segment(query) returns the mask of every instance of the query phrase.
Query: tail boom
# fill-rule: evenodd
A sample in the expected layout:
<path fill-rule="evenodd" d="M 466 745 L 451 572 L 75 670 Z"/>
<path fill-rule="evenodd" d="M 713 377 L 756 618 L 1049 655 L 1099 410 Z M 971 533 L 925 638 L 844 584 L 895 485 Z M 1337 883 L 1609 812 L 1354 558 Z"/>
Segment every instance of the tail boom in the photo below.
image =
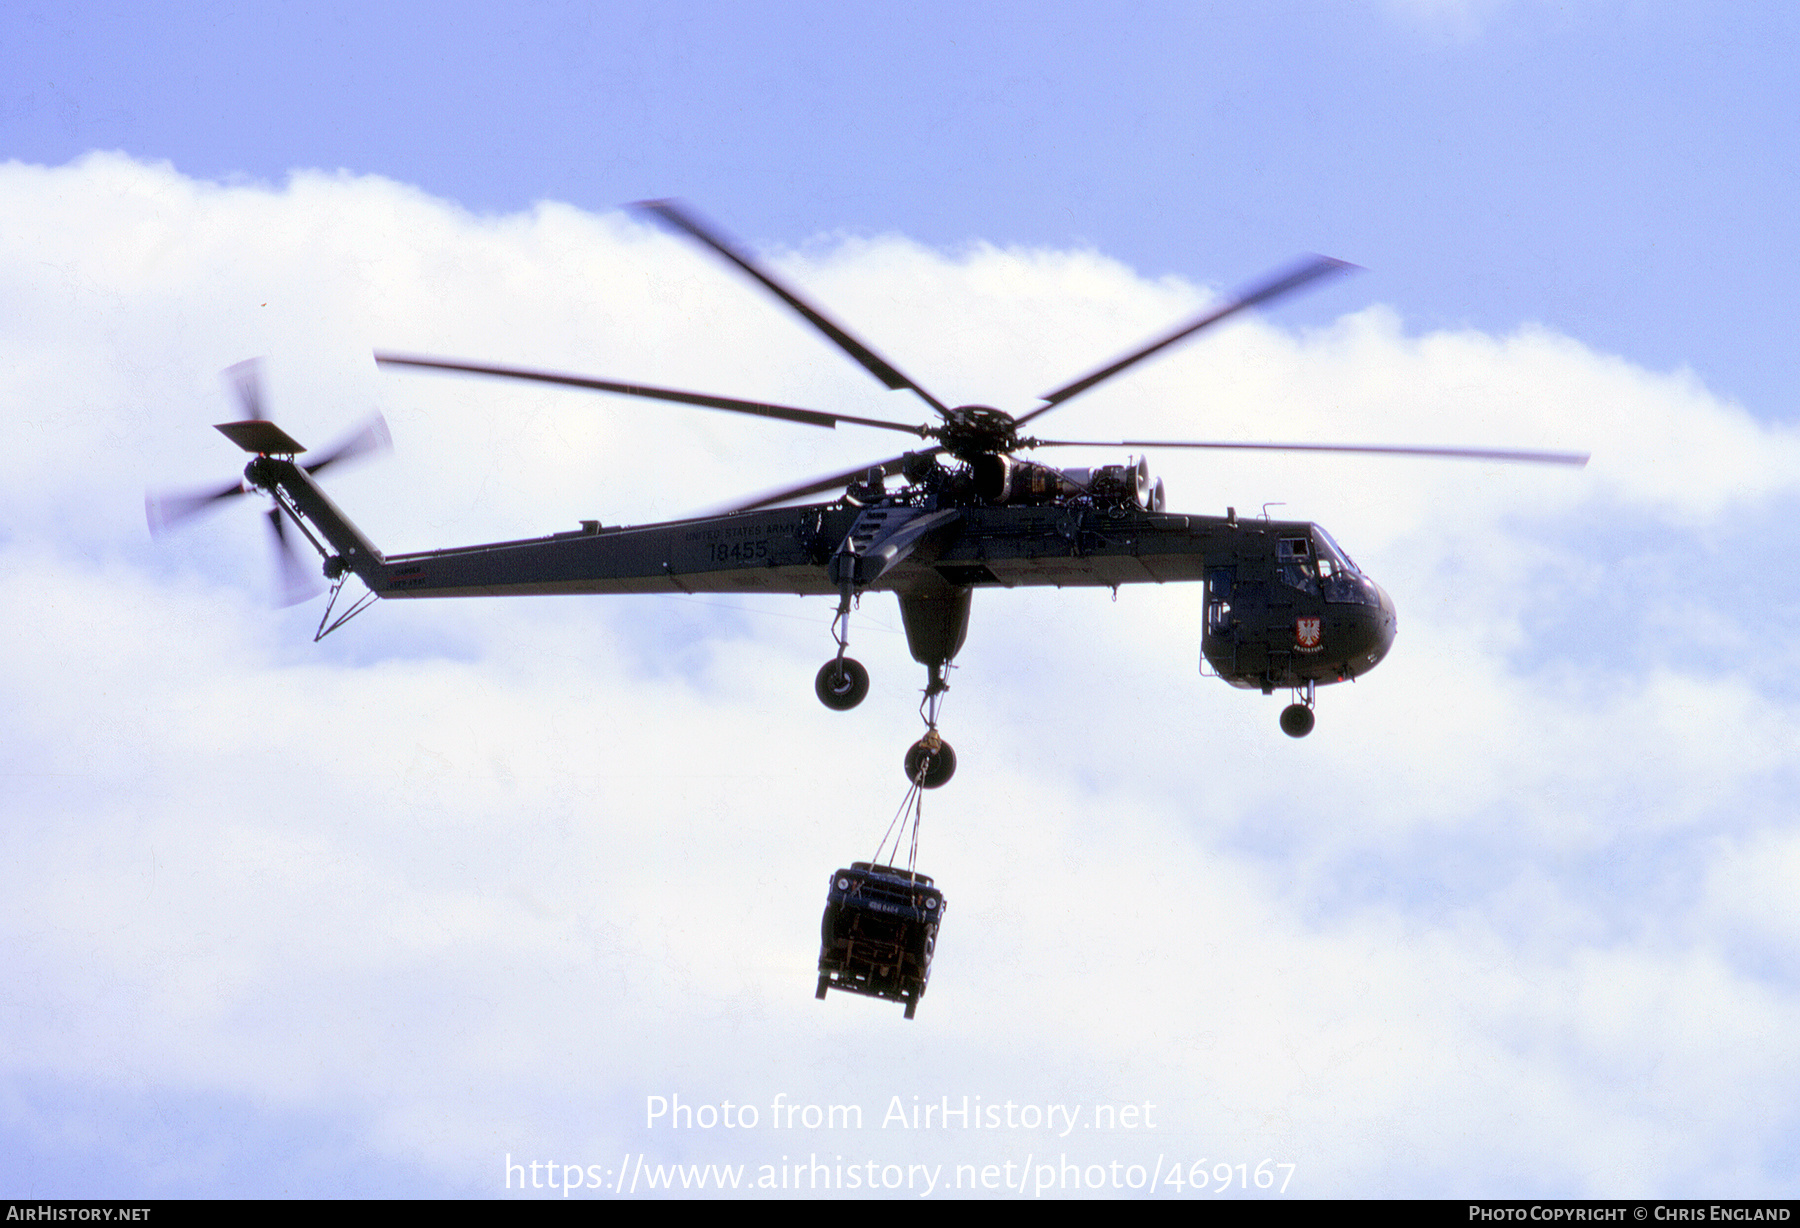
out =
<path fill-rule="evenodd" d="M 302 529 L 315 530 L 334 551 L 342 569 L 354 572 L 372 592 L 380 595 L 387 586 L 387 565 L 385 557 L 341 511 L 306 470 L 292 461 L 264 455 L 251 462 L 246 475 L 253 484 L 280 496 L 285 507 L 299 522 Z"/>

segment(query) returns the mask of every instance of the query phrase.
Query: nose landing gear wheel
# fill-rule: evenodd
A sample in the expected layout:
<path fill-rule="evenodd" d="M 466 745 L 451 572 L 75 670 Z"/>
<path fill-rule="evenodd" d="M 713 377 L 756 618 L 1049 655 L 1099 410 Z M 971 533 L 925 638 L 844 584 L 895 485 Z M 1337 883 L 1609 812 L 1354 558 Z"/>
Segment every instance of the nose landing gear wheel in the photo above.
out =
<path fill-rule="evenodd" d="M 905 770 L 908 780 L 919 782 L 924 789 L 939 788 L 951 779 L 956 769 L 957 759 L 951 746 L 933 734 L 929 734 L 907 750 L 905 758 Z"/>
<path fill-rule="evenodd" d="M 828 708 L 838 711 L 846 711 L 860 704 L 869 692 L 870 680 L 867 670 L 855 659 L 844 657 L 828 661 L 819 671 L 815 680 L 815 692 L 822 703 Z"/>
<path fill-rule="evenodd" d="M 1315 722 L 1314 711 L 1303 703 L 1293 703 L 1284 709 L 1280 717 L 1280 726 L 1283 732 L 1292 738 L 1303 738 L 1312 731 Z"/>

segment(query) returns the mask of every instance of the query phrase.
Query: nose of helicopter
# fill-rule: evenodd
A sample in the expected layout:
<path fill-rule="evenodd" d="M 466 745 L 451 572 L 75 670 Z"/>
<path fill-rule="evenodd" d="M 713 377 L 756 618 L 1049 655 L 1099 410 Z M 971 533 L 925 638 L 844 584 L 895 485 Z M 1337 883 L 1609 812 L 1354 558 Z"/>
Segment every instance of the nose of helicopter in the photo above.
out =
<path fill-rule="evenodd" d="M 1393 601 L 1384 588 L 1371 579 L 1369 583 L 1378 599 L 1376 604 L 1361 607 L 1365 648 L 1347 665 L 1347 672 L 1352 676 L 1358 676 L 1374 668 L 1387 655 L 1393 643 L 1397 628 L 1397 616 Z"/>

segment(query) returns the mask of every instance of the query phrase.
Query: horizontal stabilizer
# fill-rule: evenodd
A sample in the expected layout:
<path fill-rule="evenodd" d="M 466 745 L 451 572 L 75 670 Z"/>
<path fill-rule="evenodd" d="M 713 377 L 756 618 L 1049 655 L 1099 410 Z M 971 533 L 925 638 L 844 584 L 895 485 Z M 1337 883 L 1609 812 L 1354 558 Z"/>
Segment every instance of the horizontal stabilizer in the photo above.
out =
<path fill-rule="evenodd" d="M 263 455 L 296 455 L 307 450 L 275 424 L 265 420 L 245 420 L 214 425 L 216 429 L 247 452 Z"/>

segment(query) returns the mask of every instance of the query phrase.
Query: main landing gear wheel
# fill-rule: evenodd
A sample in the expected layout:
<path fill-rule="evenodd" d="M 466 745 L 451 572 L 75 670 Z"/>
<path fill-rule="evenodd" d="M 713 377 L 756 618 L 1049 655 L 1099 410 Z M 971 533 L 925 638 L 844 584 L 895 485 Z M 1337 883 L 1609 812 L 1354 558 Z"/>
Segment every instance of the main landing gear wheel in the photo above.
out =
<path fill-rule="evenodd" d="M 907 750 L 904 763 L 907 779 L 918 783 L 925 789 L 939 788 L 951 779 L 956 769 L 957 761 L 953 748 L 940 738 L 929 734 Z"/>
<path fill-rule="evenodd" d="M 815 692 L 824 706 L 837 711 L 847 711 L 861 703 L 869 691 L 870 678 L 866 669 L 853 658 L 843 657 L 829 661 L 819 670 L 815 680 Z"/>
<path fill-rule="evenodd" d="M 1284 709 L 1280 717 L 1280 726 L 1283 732 L 1292 738 L 1301 738 L 1307 736 L 1313 729 L 1315 722 L 1314 710 L 1302 703 L 1293 703 Z"/>

